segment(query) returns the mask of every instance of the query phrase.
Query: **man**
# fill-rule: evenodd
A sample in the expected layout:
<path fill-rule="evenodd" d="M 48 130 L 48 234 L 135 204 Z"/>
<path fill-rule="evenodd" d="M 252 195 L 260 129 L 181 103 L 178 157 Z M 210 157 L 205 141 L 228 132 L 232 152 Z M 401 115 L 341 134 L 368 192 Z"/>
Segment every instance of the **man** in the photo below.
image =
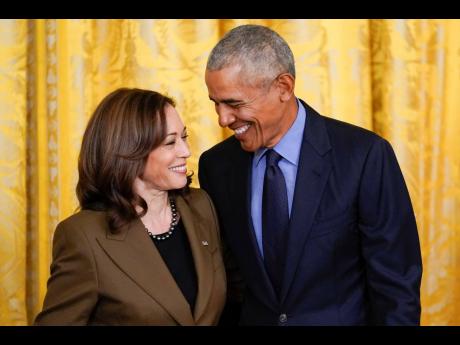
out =
<path fill-rule="evenodd" d="M 244 285 L 239 323 L 244 325 L 417 325 L 420 321 L 420 286 L 422 270 L 419 240 L 413 211 L 405 183 L 392 148 L 388 142 L 372 132 L 346 123 L 322 116 L 294 95 L 295 73 L 293 54 L 285 41 L 274 31 L 259 25 L 244 25 L 231 30 L 214 48 L 208 60 L 205 78 L 210 98 L 215 104 L 220 126 L 230 128 L 236 134 L 202 154 L 199 165 L 200 186 L 207 191 L 215 203 L 225 246 L 239 269 Z M 229 282 L 241 283 L 233 278 L 233 270 L 229 265 Z"/>

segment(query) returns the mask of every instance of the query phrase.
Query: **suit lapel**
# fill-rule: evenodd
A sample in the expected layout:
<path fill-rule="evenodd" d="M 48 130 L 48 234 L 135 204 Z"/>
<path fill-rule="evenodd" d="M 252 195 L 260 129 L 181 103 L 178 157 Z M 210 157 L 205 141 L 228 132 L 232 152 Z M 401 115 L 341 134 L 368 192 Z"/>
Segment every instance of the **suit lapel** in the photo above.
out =
<path fill-rule="evenodd" d="M 237 142 L 238 148 L 238 154 L 233 164 L 229 178 L 228 191 L 227 195 L 231 196 L 232 199 L 230 205 L 234 205 L 234 226 L 230 228 L 229 236 L 235 236 L 235 242 L 238 247 L 238 252 L 244 253 L 244 267 L 241 269 L 246 269 L 249 274 L 247 276 L 260 283 L 250 285 L 254 288 L 254 293 L 260 296 L 267 296 L 269 300 L 262 299 L 270 309 L 278 303 L 273 287 L 267 274 L 265 268 L 259 249 L 252 224 L 252 220 L 250 203 L 251 197 L 251 169 L 252 155 L 242 150 Z"/>
<path fill-rule="evenodd" d="M 208 249 L 209 246 L 215 247 L 218 243 L 210 243 L 209 231 L 205 231 L 203 228 L 203 224 L 192 214 L 190 208 L 182 197 L 178 196 L 176 201 L 178 210 L 184 224 L 189 241 L 194 261 L 198 284 L 198 293 L 195 305 L 194 318 L 197 323 L 206 309 L 207 303 L 210 297 L 212 289 L 214 277 L 214 273 L 212 257 L 211 253 Z M 206 245 L 202 243 L 208 243 Z"/>
<path fill-rule="evenodd" d="M 101 237 L 97 238 L 98 243 L 119 268 L 159 304 L 181 325 L 195 325 L 190 308 L 186 300 L 169 271 L 160 254 L 146 232 L 139 218 L 120 230 L 120 234 L 114 235 L 108 232 L 106 237 Z"/>
<path fill-rule="evenodd" d="M 307 113 L 307 118 L 300 155 L 293 202 L 291 214 L 291 219 L 288 234 L 288 248 L 285 265 L 285 269 L 281 297 L 282 304 L 288 294 L 299 260 L 311 229 L 315 214 L 316 214 L 331 168 L 330 145 L 326 130 L 324 121 L 314 110 L 304 103 Z"/>

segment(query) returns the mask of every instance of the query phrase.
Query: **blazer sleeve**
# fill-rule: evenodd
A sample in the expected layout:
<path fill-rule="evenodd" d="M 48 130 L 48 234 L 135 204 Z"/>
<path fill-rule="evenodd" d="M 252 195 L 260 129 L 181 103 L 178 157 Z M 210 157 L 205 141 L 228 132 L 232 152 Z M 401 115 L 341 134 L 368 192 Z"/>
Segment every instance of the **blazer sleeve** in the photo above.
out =
<path fill-rule="evenodd" d="M 34 325 L 87 325 L 97 301 L 97 285 L 96 264 L 88 240 L 83 232 L 73 226 L 71 222 L 67 221 L 59 224 L 55 232 L 53 240 L 53 258 L 50 270 L 51 275 L 48 281 L 47 290 L 42 311 L 37 315 Z"/>
<path fill-rule="evenodd" d="M 380 139 L 371 146 L 368 154 L 362 176 L 359 194 L 359 227 L 362 237 L 362 253 L 366 263 L 366 272 L 368 281 L 371 312 L 373 324 L 390 325 L 418 325 L 420 321 L 420 288 L 422 272 L 422 265 L 419 240 L 415 218 L 406 184 L 391 145 L 385 139 Z"/>

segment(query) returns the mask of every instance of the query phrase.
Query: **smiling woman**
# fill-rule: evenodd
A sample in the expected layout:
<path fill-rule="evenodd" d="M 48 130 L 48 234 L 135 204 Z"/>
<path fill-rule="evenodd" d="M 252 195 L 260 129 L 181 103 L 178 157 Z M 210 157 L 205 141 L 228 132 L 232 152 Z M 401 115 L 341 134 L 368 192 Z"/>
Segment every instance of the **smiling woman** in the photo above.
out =
<path fill-rule="evenodd" d="M 167 120 L 167 134 L 163 144 L 156 149 L 151 151 L 148 156 L 144 171 L 141 178 L 135 179 L 138 181 L 144 180 L 150 187 L 158 190 L 179 189 L 183 187 L 187 182 L 186 175 L 186 160 L 190 155 L 189 147 L 186 141 L 188 135 L 184 126 L 175 108 L 168 103 L 165 108 L 165 116 Z"/>
<path fill-rule="evenodd" d="M 53 258 L 47 292 L 42 312 L 37 315 L 35 325 L 51 325 L 121 324 L 128 325 L 212 325 L 217 323 L 225 301 L 226 285 L 220 248 L 218 223 L 212 203 L 204 191 L 190 187 L 191 174 L 187 175 L 186 160 L 190 156 L 186 130 L 171 98 L 149 90 L 122 88 L 105 97 L 96 109 L 87 126 L 83 139 L 79 160 L 79 177 L 77 192 L 81 211 L 63 221 L 56 228 L 53 245 Z"/>

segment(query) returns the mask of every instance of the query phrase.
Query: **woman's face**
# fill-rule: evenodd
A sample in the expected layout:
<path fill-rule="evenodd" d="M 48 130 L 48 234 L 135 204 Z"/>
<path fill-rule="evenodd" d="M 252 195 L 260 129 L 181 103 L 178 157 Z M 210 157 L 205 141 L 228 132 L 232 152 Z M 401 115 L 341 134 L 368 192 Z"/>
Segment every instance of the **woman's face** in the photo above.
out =
<path fill-rule="evenodd" d="M 190 151 L 187 142 L 187 133 L 179 115 L 173 106 L 167 104 L 165 110 L 167 126 L 167 135 L 165 139 L 158 147 L 151 151 L 148 157 L 144 171 L 140 178 L 144 183 L 147 188 L 153 188 L 157 190 L 169 190 L 183 188 L 187 182 L 186 171 L 186 160 L 190 155 Z"/>

